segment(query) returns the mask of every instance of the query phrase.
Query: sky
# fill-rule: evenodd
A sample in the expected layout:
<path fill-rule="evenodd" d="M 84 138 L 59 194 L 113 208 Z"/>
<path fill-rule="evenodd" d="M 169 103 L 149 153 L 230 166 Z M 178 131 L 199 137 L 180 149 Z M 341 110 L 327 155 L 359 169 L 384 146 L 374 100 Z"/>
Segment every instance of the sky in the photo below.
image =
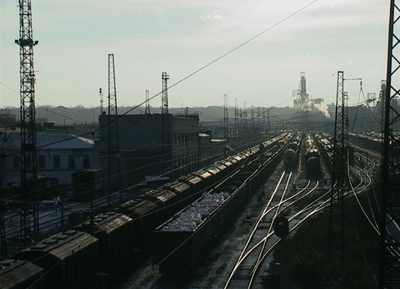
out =
<path fill-rule="evenodd" d="M 228 105 L 243 107 L 293 106 L 292 91 L 298 89 L 301 71 L 306 73 L 308 92 L 312 98 L 323 98 L 326 104 L 334 103 L 336 95 L 337 71 L 344 71 L 345 79 L 344 90 L 348 92 L 350 105 L 359 103 L 360 81 L 353 78 L 362 78 L 364 93 L 379 93 L 381 80 L 385 79 L 386 69 L 389 1 L 377 0 L 263 0 L 81 0 L 32 0 L 33 26 L 33 37 L 40 42 L 34 49 L 34 68 L 36 77 L 35 94 L 36 106 L 47 105 L 73 107 L 77 106 L 96 107 L 100 105 L 99 87 L 103 89 L 105 106 L 108 93 L 108 54 L 114 54 L 117 97 L 118 106 L 130 106 L 142 103 L 145 99 L 145 90 L 149 90 L 150 98 L 162 91 L 161 73 L 166 71 L 169 75 L 168 86 L 173 86 L 168 91 L 169 107 L 204 107 L 224 104 L 224 94 L 228 95 Z M 0 0 L 0 108 L 19 107 L 19 46 L 14 43 L 19 36 L 19 18 L 18 1 Z M 161 95 L 151 99 L 150 105 L 154 107 L 161 106 Z"/>

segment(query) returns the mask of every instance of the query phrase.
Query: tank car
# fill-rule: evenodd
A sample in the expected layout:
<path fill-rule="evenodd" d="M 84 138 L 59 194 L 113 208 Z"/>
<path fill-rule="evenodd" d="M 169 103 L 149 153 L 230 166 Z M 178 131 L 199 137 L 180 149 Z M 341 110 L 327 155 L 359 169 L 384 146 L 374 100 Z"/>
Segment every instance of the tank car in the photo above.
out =
<path fill-rule="evenodd" d="M 306 165 L 307 171 L 310 176 L 315 176 L 319 174 L 320 174 L 320 154 L 318 149 L 316 145 L 314 137 L 308 133 L 306 141 L 306 152 L 305 156 L 306 160 Z"/>
<path fill-rule="evenodd" d="M 300 145 L 301 138 L 301 134 L 296 134 L 293 138 L 288 144 L 284 153 L 284 161 L 286 169 L 293 169 L 297 163 L 297 157 Z"/>

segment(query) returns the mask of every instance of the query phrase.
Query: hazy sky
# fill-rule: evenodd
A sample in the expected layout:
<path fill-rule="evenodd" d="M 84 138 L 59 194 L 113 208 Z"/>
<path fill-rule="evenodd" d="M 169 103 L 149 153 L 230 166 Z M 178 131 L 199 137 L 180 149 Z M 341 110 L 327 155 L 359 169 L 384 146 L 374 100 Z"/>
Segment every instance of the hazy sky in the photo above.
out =
<path fill-rule="evenodd" d="M 313 0 L 132 0 L 32 0 L 34 40 L 40 40 L 34 51 L 36 78 L 36 105 L 99 106 L 98 88 L 103 88 L 105 105 L 108 87 L 108 54 L 113 53 L 115 59 L 118 106 L 126 106 L 141 103 L 145 98 L 145 90 L 149 89 L 151 97 L 161 91 L 161 73 L 165 71 L 170 75 L 169 86 L 177 82 L 265 30 L 272 28 L 235 51 L 170 89 L 169 94 L 169 107 L 223 105 L 224 101 L 223 95 L 228 94 L 228 104 L 233 106 L 236 98 L 241 108 L 245 100 L 247 106 L 292 106 L 292 90 L 298 88 L 301 70 L 306 72 L 308 91 L 312 98 L 324 98 L 326 103 L 334 102 L 336 94 L 336 71 L 343 70 L 346 78 L 362 77 L 364 93 L 379 92 L 380 80 L 385 79 L 389 1 L 377 0 L 320 0 L 277 25 L 282 20 L 309 4 Z M 19 36 L 19 13 L 16 0 L 0 0 L 0 35 L 1 44 L 0 107 L 19 106 L 19 61 L 19 48 L 14 42 Z M 359 94 L 359 81 L 345 81 L 345 90 L 349 92 L 350 104 L 357 103 Z M 161 106 L 161 96 L 151 100 L 151 106 Z"/>

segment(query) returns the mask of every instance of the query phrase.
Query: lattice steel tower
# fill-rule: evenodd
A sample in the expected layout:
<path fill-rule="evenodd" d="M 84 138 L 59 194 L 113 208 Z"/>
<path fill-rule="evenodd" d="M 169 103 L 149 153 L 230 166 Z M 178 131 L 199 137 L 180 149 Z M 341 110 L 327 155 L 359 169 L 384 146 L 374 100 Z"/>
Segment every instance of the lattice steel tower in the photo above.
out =
<path fill-rule="evenodd" d="M 109 194 L 111 194 L 113 190 L 117 190 L 121 188 L 122 179 L 121 176 L 120 149 L 119 137 L 118 116 L 117 104 L 116 85 L 114 54 L 109 54 L 108 57 L 108 182 Z"/>
<path fill-rule="evenodd" d="M 33 39 L 31 0 L 19 0 L 19 6 L 20 27 L 19 34 L 19 39 L 14 42 L 20 46 L 20 104 L 21 138 L 21 157 L 20 161 L 21 167 L 21 225 L 20 236 L 22 241 L 28 239 L 30 232 L 30 223 L 27 218 L 29 209 L 28 206 L 28 201 L 35 201 L 37 198 L 32 195 L 36 188 L 37 174 L 37 158 L 36 135 L 36 125 L 35 121 L 36 117 L 35 102 L 35 81 L 33 47 L 39 43 Z M 33 214 L 34 234 L 37 237 L 39 230 L 39 226 L 37 202 L 34 202 Z"/>
<path fill-rule="evenodd" d="M 390 6 L 388 44 L 386 84 L 386 90 L 384 94 L 384 113 L 383 136 L 382 165 L 381 173 L 382 189 L 381 217 L 380 232 L 381 236 L 380 245 L 379 288 L 399 288 L 400 280 L 400 258 L 398 253 L 400 249 L 400 238 L 398 235 L 397 224 L 400 214 L 400 183 L 399 179 L 400 173 L 400 138 L 397 129 L 400 118 L 400 112 L 397 105 L 399 96 L 400 66 L 400 54 L 399 49 L 400 39 L 400 11 L 395 0 L 392 0 Z"/>
<path fill-rule="evenodd" d="M 145 114 L 150 114 L 150 103 L 149 94 L 149 90 L 145 90 Z"/>
<path fill-rule="evenodd" d="M 164 114 L 168 114 L 169 113 L 168 106 L 168 91 L 167 80 L 169 79 L 169 75 L 165 72 L 162 72 L 162 112 L 160 113 Z"/>
<path fill-rule="evenodd" d="M 161 120 L 161 139 L 162 137 L 161 165 L 160 170 L 163 172 L 169 169 L 171 160 L 168 155 L 171 149 L 171 129 L 172 121 L 171 117 L 169 113 L 168 104 L 168 82 L 169 76 L 166 72 L 162 72 L 162 97 Z"/>
<path fill-rule="evenodd" d="M 342 248 L 342 255 L 344 251 L 343 235 L 344 231 L 344 193 L 348 179 L 348 171 L 347 167 L 348 163 L 348 122 L 347 103 L 348 99 L 347 95 L 344 91 L 344 71 L 338 71 L 337 76 L 337 85 L 336 106 L 335 113 L 334 144 L 333 160 L 332 179 L 331 207 L 329 233 L 329 247 L 328 260 L 331 256 L 332 224 L 334 221 L 340 219 L 336 216 L 333 216 L 334 208 L 341 208 Z M 340 203 L 340 207 L 335 205 Z"/>
<path fill-rule="evenodd" d="M 344 71 L 338 71 L 337 76 L 337 91 L 336 102 L 335 117 L 334 140 L 334 150 L 333 169 L 332 182 L 338 182 L 337 188 L 342 188 L 348 177 L 346 168 L 347 164 L 347 154 L 348 132 L 348 126 L 347 103 L 347 95 L 344 91 Z"/>

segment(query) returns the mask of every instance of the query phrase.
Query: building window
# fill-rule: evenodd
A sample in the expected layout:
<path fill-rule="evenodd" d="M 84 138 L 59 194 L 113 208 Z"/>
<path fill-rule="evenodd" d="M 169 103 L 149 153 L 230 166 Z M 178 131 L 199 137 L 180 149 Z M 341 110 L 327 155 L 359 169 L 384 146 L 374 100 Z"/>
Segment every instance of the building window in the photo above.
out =
<path fill-rule="evenodd" d="M 60 168 L 61 166 L 61 164 L 60 155 L 54 155 L 54 159 L 52 160 L 54 160 L 53 167 L 56 168 Z"/>
<path fill-rule="evenodd" d="M 83 168 L 88 169 L 90 168 L 90 159 L 89 155 L 83 155 Z"/>
<path fill-rule="evenodd" d="M 19 158 L 18 156 L 14 156 L 13 159 L 13 168 L 19 168 L 20 164 L 19 162 Z"/>
<path fill-rule="evenodd" d="M 38 167 L 41 168 L 45 168 L 45 156 L 43 155 L 39 155 L 38 158 Z"/>
<path fill-rule="evenodd" d="M 73 155 L 69 155 L 68 160 L 68 167 L 71 168 L 75 168 L 75 156 Z"/>

